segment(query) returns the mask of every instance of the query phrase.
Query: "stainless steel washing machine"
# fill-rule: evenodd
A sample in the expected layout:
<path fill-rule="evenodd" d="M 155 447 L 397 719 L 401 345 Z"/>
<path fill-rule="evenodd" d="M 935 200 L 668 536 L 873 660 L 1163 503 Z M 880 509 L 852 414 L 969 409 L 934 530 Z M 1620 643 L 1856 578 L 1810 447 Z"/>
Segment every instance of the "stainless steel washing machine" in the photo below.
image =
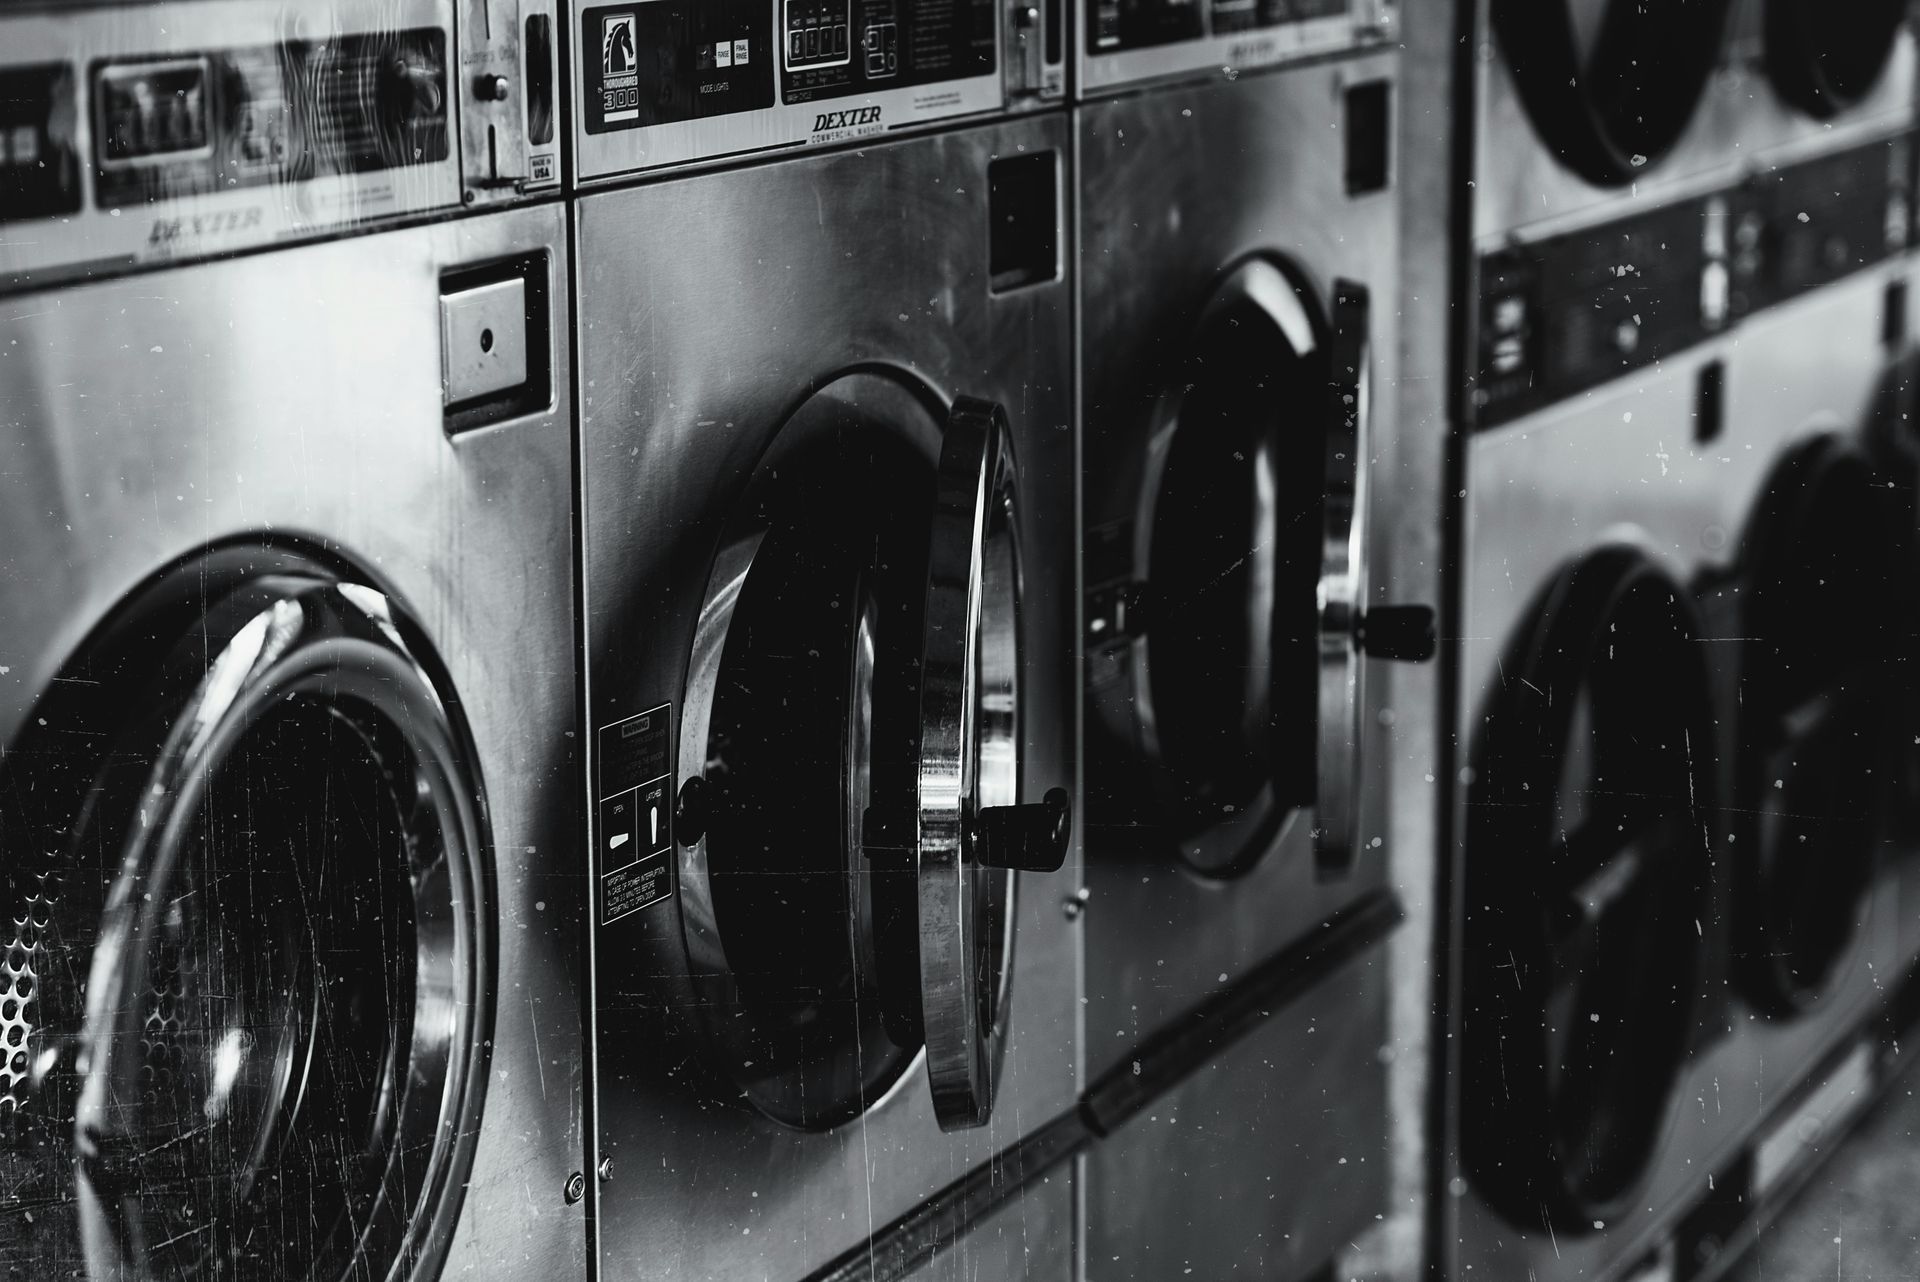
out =
<path fill-rule="evenodd" d="M 1889 22 L 1863 34 L 1836 20 L 1815 40 L 1796 5 L 1493 4 L 1480 5 L 1464 281 L 1457 595 L 1450 935 L 1449 1110 L 1434 1176 L 1434 1249 L 1447 1276 L 1525 1268 L 1540 1278 L 1711 1275 L 1839 1114 L 1868 1097 L 1876 1067 L 1859 1031 L 1884 999 L 1889 908 L 1870 770 L 1889 756 L 1868 690 L 1887 681 L 1902 622 L 1902 501 L 1862 430 L 1907 332 L 1906 250 L 1911 238 L 1911 48 Z M 1810 620 L 1843 592 L 1861 626 L 1844 637 L 1817 637 Z M 1816 120 L 1793 95 L 1796 76 L 1824 83 Z"/>
<path fill-rule="evenodd" d="M 1076 806 L 1075 486 L 1064 199 L 1070 140 L 1062 115 L 1037 117 L 582 197 L 577 213 L 589 829 L 593 852 L 594 1066 L 598 1124 L 597 1254 L 605 1276 L 871 1276 L 881 1230 L 910 1213 L 947 1214 L 961 1180 L 1004 1176 L 1003 1151 L 1075 1107 L 1079 1088 Z"/>
<path fill-rule="evenodd" d="M 558 180 L 549 126 L 544 177 L 526 174 L 541 72 L 553 84 L 550 6 L 409 3 L 14 7 L 0 20 L 0 406 L 10 457 L 0 481 L 0 847 L 0 1172 L 0 1267 L 11 1276 L 408 1278 L 586 1269 L 585 1152 L 574 636 L 566 221 L 558 204 L 383 232 L 378 225 L 533 195 Z"/>
<path fill-rule="evenodd" d="M 874 141 L 961 120 L 1058 105 L 1066 89 L 1067 0 L 572 0 L 567 19 L 574 44 L 570 91 L 577 176 L 583 184 L 806 147 Z"/>
<path fill-rule="evenodd" d="M 585 1272 L 586 1224 L 578 1186 L 585 1159 L 571 553 L 566 249 L 563 210 L 552 205 L 9 296 L 0 325 L 0 411 L 9 444 L 0 496 L 0 832 L 6 952 L 0 966 L 0 1265 L 12 1276 L 110 1278 L 411 1278 Z"/>
<path fill-rule="evenodd" d="M 1387 603 L 1391 571 L 1376 539 L 1397 525 L 1396 487 L 1438 486 L 1433 470 L 1410 467 L 1394 431 L 1398 212 L 1391 144 L 1398 55 L 1371 49 L 1371 29 L 1339 58 L 1209 83 L 1110 97 L 1077 107 L 1087 746 L 1086 1054 L 1091 1077 L 1122 1070 L 1208 1003 L 1285 979 L 1272 959 L 1356 906 L 1390 898 L 1386 762 L 1395 751 L 1381 657 L 1423 658 L 1432 649 L 1430 610 Z M 1245 1036 L 1087 1154 L 1088 1275 L 1315 1276 L 1388 1210 L 1388 971 L 1380 947 L 1391 913 L 1340 968 L 1287 1001 L 1265 994 Z M 1179 18 L 1189 5 L 1139 6 L 1138 23 Z M 1334 16 L 1277 28 L 1310 42 Z M 1346 25 L 1361 15 L 1345 5 L 1328 7 Z"/>

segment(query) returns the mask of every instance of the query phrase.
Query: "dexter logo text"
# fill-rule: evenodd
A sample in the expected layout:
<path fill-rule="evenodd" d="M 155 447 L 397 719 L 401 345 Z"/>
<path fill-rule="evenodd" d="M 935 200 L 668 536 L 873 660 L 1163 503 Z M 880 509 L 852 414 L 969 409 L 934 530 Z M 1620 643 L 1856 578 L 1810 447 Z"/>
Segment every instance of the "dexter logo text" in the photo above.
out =
<path fill-rule="evenodd" d="M 818 113 L 812 131 L 817 133 L 856 127 L 878 123 L 882 109 L 877 106 L 834 112 Z"/>

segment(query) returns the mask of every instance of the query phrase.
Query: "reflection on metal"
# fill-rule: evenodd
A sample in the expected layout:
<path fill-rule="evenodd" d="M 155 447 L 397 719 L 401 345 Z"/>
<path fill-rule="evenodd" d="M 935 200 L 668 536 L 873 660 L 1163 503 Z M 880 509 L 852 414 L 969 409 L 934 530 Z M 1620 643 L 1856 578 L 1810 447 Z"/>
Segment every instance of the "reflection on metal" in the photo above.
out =
<path fill-rule="evenodd" d="M 560 1186 L 582 1151 L 576 877 L 557 863 L 574 844 L 566 799 L 573 685 L 565 388 L 496 430 L 451 441 L 440 428 L 439 272 L 519 255 L 565 287 L 563 220 L 551 207 L 32 294 L 0 321 L 20 454 L 0 486 L 0 532 L 19 553 L 0 601 L 9 659 L 0 678 L 0 806 L 12 851 L 0 894 L 22 933 L 5 959 L 6 1125 L 30 1144 L 1 1148 L 0 1261 L 31 1272 L 258 1277 L 400 1270 L 507 1273 L 530 1251 L 560 1270 L 584 1269 L 584 1218 L 563 1210 Z M 549 334 L 551 369 L 570 368 L 565 338 Z M 550 1209 L 528 1218 L 527 1189 L 550 1189 Z"/>
<path fill-rule="evenodd" d="M 1383 776 L 1377 771 L 1345 805 L 1358 855 L 1345 879 L 1319 876 L 1313 836 L 1322 729 L 1349 747 L 1344 661 L 1367 663 L 1347 628 L 1330 702 L 1340 707 L 1340 729 L 1322 725 L 1320 586 L 1333 516 L 1336 578 L 1351 571 L 1349 527 L 1380 516 L 1323 503 L 1330 461 L 1356 474 L 1372 460 L 1328 444 L 1362 405 L 1340 394 L 1365 372 L 1393 386 L 1399 345 L 1394 307 L 1376 312 L 1370 360 L 1353 351 L 1334 369 L 1336 280 L 1364 280 L 1398 258 L 1398 191 L 1348 193 L 1342 87 L 1379 82 L 1398 88 L 1398 58 L 1382 52 L 1217 83 L 1102 100 L 1079 111 L 1082 443 L 1087 634 L 1086 1055 L 1091 1076 L 1130 1072 L 1127 1054 L 1378 888 L 1385 876 Z M 1204 1275 L 1310 1276 L 1386 1212 L 1386 969 L 1372 954 L 1300 997 L 1163 1096 L 1158 1125 L 1141 1118 L 1087 1153 L 1087 1256 Z M 1271 1167 L 1274 1132 L 1307 1151 L 1350 1154 L 1337 1169 Z M 1354 690 L 1363 749 L 1384 732 L 1378 687 Z M 1271 1170 L 1272 1180 L 1169 1181 L 1169 1170 Z M 1374 405 L 1376 441 L 1391 458 L 1394 427 Z M 1363 326 L 1346 325 L 1341 344 L 1361 345 Z"/>
<path fill-rule="evenodd" d="M 1040 117 L 593 194 L 577 202 L 584 380 L 581 439 L 588 713 L 596 726 L 684 698 L 670 770 L 694 826 L 679 831 L 680 894 L 596 930 L 598 1157 L 612 1157 L 619 1177 L 595 1187 L 601 1271 L 803 1277 L 1075 1103 L 1076 933 L 1051 893 L 1009 893 L 1023 874 L 987 864 L 1048 853 L 1015 818 L 1038 814 L 1047 836 L 1075 829 L 1044 797 L 1074 784 L 1073 491 L 1070 419 L 1067 279 L 992 291 L 988 165 L 999 156 L 1067 154 L 1064 119 Z M 812 1004 L 819 1055 L 783 1061 L 743 1050 L 799 1044 L 766 995 L 804 975 L 833 981 Z M 755 869 L 777 859 L 787 871 L 785 905 L 752 888 Z M 777 269 L 740 260 L 740 244 L 783 244 Z M 931 1077 L 957 1076 L 938 1109 Z M 1079 883 L 1069 847 L 1060 892 Z M 784 811 L 799 817 L 777 829 L 758 817 Z"/>
<path fill-rule="evenodd" d="M 981 863 L 982 811 L 1017 804 L 1019 796 L 1020 571 L 1013 448 L 1004 410 L 997 405 L 962 400 L 948 416 L 932 511 L 920 701 L 917 837 L 919 951 L 928 1082 L 942 1127 L 980 1126 L 990 1117 L 1005 1045 L 1006 986 L 1011 976 L 1013 875 Z"/>
<path fill-rule="evenodd" d="M 10 103 L 0 159 L 7 191 L 0 213 L 0 292 L 32 289 L 63 279 L 183 261 L 303 239 L 358 225 L 522 197 L 560 182 L 553 110 L 557 64 L 552 0 L 286 0 L 260 5 L 180 0 L 169 4 L 19 6 L 0 17 L 0 97 Z"/>

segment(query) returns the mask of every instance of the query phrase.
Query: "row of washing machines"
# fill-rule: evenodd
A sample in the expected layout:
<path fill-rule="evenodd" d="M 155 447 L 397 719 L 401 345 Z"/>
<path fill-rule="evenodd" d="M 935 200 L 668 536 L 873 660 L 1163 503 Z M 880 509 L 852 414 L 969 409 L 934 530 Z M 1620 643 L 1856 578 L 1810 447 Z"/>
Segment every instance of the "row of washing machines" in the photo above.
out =
<path fill-rule="evenodd" d="M 28 5 L 0 16 L 0 1272 L 10 1278 L 1274 1279 L 1715 1277 L 1897 1068 L 1920 932 L 1920 558 L 1910 370 L 1916 71 L 1904 3 L 1791 0 L 1085 0 L 178 0 Z"/>

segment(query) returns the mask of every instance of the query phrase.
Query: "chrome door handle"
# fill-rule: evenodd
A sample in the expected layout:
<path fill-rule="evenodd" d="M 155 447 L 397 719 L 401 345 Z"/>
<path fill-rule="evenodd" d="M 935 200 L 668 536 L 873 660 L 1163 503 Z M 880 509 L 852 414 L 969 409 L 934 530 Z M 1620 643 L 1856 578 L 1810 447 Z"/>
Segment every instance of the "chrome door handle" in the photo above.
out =
<path fill-rule="evenodd" d="M 1071 798 L 1063 787 L 1050 788 L 1041 802 L 981 808 L 977 817 L 975 861 L 983 866 L 1027 872 L 1055 872 L 1063 866 L 1070 845 L 1071 829 Z"/>

